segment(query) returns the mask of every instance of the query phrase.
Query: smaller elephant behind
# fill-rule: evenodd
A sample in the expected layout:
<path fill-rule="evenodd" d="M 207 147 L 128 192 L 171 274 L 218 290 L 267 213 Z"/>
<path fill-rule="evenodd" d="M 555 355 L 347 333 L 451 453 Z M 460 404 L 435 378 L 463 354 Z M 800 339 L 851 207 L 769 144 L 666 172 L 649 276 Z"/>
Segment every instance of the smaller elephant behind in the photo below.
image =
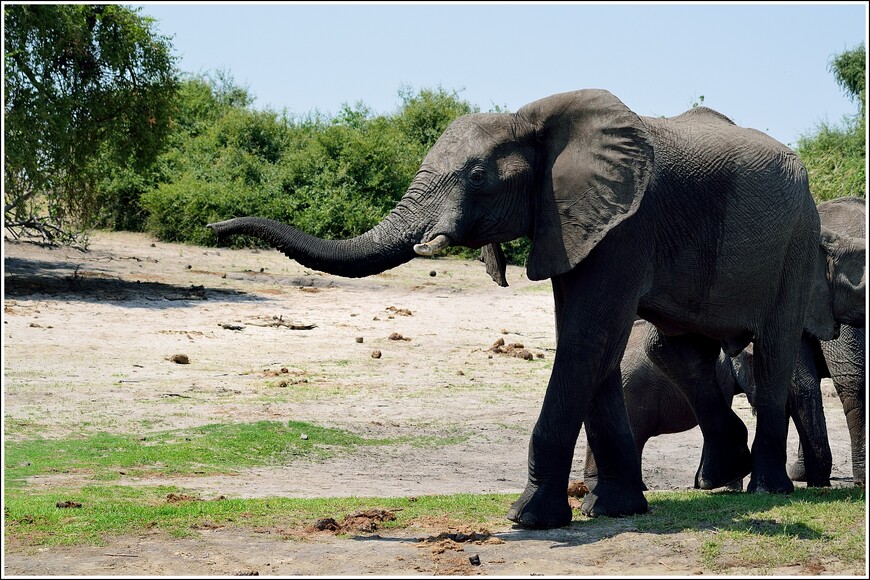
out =
<path fill-rule="evenodd" d="M 699 424 L 692 406 L 679 388 L 647 355 L 645 344 L 652 325 L 644 320 L 636 320 L 633 326 L 621 365 L 623 396 L 638 455 L 641 462 L 644 447 L 651 437 L 688 431 Z M 754 394 L 751 384 L 751 366 L 740 364 L 746 359 L 742 353 L 733 359 L 721 352 L 715 366 L 718 384 L 726 404 L 730 406 L 734 395 L 750 390 Z M 597 463 L 588 445 L 584 467 L 584 479 L 588 485 L 593 485 L 597 478 Z M 734 482 L 733 486 L 740 486 L 743 482 Z"/>
<path fill-rule="evenodd" d="M 865 427 L 866 385 L 864 361 L 866 349 L 865 329 L 843 324 L 839 337 L 830 341 L 820 341 L 806 334 L 802 339 L 793 381 L 789 389 L 788 412 L 797 430 L 799 441 L 797 459 L 787 468 L 791 480 L 805 482 L 810 487 L 829 487 L 833 463 L 822 399 L 821 380 L 827 377 L 831 380 L 843 406 L 850 437 L 853 481 L 862 487 L 865 483 Z M 754 403 L 755 385 L 752 379 L 753 355 L 751 345 L 734 360 L 740 365 L 747 380 L 742 386 L 750 404 Z"/>

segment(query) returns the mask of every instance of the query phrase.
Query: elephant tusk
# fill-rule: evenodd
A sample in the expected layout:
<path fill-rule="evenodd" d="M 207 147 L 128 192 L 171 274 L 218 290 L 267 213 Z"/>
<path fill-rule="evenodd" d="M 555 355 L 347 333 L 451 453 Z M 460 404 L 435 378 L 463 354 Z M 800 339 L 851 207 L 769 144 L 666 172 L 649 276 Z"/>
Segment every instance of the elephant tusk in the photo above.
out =
<path fill-rule="evenodd" d="M 414 245 L 413 249 L 416 254 L 423 256 L 431 256 L 439 252 L 451 244 L 450 238 L 443 234 L 436 237 L 428 242 Z"/>

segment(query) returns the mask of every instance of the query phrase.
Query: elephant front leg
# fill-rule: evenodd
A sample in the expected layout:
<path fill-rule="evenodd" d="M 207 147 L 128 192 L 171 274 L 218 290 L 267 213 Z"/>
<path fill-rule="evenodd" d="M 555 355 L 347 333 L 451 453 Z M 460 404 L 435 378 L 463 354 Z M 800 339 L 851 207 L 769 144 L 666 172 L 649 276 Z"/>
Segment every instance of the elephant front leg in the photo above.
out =
<path fill-rule="evenodd" d="M 530 442 L 528 462 L 529 468 L 529 478 L 525 489 L 519 498 L 514 502 L 507 515 L 508 519 L 526 528 L 545 529 L 568 526 L 572 519 L 572 511 L 567 500 L 567 488 L 573 453 L 573 445 L 556 445 L 536 426 Z"/>
<path fill-rule="evenodd" d="M 508 512 L 507 518 L 524 527 L 540 529 L 560 527 L 570 524 L 573 512 L 568 504 L 567 487 L 576 441 L 588 403 L 587 394 L 591 389 L 591 385 L 577 386 L 576 358 L 568 355 L 568 347 L 562 348 L 560 339 L 553 370 L 538 420 L 533 430 L 528 453 L 528 482 L 524 491 Z M 559 301 L 557 296 L 557 314 L 559 309 Z"/>
<path fill-rule="evenodd" d="M 596 487 L 604 485 L 595 502 L 586 509 L 593 515 L 627 515 L 647 511 L 640 469 L 622 397 L 619 376 L 619 365 L 633 322 L 633 309 L 627 307 L 621 317 L 602 303 L 599 309 L 587 302 L 565 300 L 564 280 L 553 281 L 557 319 L 557 353 L 541 412 L 529 444 L 529 479 L 525 490 L 509 511 L 508 519 L 529 528 L 550 528 L 568 525 L 572 517 L 567 496 L 567 487 L 576 441 L 583 422 L 587 421 L 593 434 L 591 438 L 601 477 Z M 597 315 L 606 311 L 612 321 L 607 325 L 594 324 Z M 596 296 L 614 296 L 615 292 L 598 292 Z"/>
<path fill-rule="evenodd" d="M 804 481 L 810 487 L 829 487 L 832 467 L 832 459 L 825 419 L 817 361 L 822 356 L 814 339 L 804 336 L 801 341 L 797 362 L 788 397 L 790 413 L 800 439 L 797 459 L 788 469 L 788 475 L 794 481 Z"/>
<path fill-rule="evenodd" d="M 649 506 L 642 492 L 646 489 L 642 480 L 640 464 L 640 455 L 629 425 L 628 417 L 623 400 L 621 374 L 618 367 L 608 377 L 593 398 L 586 422 L 588 445 L 592 456 L 601 459 L 595 461 L 595 482 L 584 499 L 581 509 L 582 514 L 592 517 L 601 516 L 622 516 L 646 513 Z"/>
<path fill-rule="evenodd" d="M 588 443 L 596 457 L 600 458 L 596 463 L 596 483 L 584 499 L 581 512 L 589 516 L 625 516 L 648 512 L 648 505 L 643 493 L 645 488 L 641 476 L 640 465 L 621 394 L 621 384 L 618 367 L 598 390 L 587 413 L 580 412 L 583 406 L 579 398 L 570 407 L 579 411 L 573 416 L 564 416 L 553 425 L 551 418 L 559 412 L 548 405 L 552 389 L 548 389 L 541 415 L 533 433 L 529 449 L 529 480 L 525 490 L 509 511 L 507 518 L 528 528 L 553 528 L 568 525 L 573 517 L 567 501 L 567 488 L 574 449 L 580 426 L 577 418 L 586 416 Z M 561 427 L 563 437 L 557 434 Z"/>

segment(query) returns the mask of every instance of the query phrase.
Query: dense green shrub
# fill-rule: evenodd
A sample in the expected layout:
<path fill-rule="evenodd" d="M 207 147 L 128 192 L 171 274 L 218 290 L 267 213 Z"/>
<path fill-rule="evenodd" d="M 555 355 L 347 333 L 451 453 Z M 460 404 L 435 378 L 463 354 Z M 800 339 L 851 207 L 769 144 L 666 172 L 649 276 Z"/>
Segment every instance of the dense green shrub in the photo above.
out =
<path fill-rule="evenodd" d="M 401 104 L 393 115 L 375 115 L 364 104 L 346 105 L 333 117 L 317 114 L 293 118 L 270 111 L 251 110 L 248 92 L 236 86 L 228 75 L 189 78 L 182 84 L 169 151 L 160 158 L 160 181 L 139 197 L 149 230 L 162 240 L 211 245 L 217 241 L 204 224 L 245 215 L 256 215 L 289 223 L 309 234 L 328 239 L 343 239 L 358 235 L 371 228 L 393 209 L 412 179 L 427 151 L 456 117 L 479 110 L 450 91 L 425 89 L 415 93 L 407 87 L 400 89 Z M 505 254 L 512 263 L 523 263 L 528 252 L 528 240 L 519 240 L 505 245 Z M 259 240 L 239 236 L 231 241 L 234 246 L 263 245 Z M 476 258 L 479 252 L 453 247 L 450 254 Z M 131 186 L 129 197 L 132 204 L 139 190 Z"/>
<path fill-rule="evenodd" d="M 97 223 L 107 223 L 119 227 L 134 227 L 141 222 L 142 208 L 137 202 L 140 193 L 154 184 L 154 165 L 170 131 L 178 81 L 170 39 L 159 34 L 154 19 L 140 14 L 141 9 L 113 5 L 29 4 L 4 5 L 4 227 L 14 235 L 37 234 L 50 241 L 74 242 L 80 232 Z"/>
<path fill-rule="evenodd" d="M 215 240 L 204 224 L 241 215 L 257 215 L 287 222 L 312 235 L 330 239 L 353 237 L 374 226 L 393 208 L 406 189 L 432 143 L 457 116 L 477 109 L 445 90 L 422 90 L 416 95 L 403 88 L 401 106 L 394 115 L 375 115 L 364 105 L 344 106 L 336 116 L 310 115 L 295 119 L 268 111 L 250 110 L 247 95 L 224 76 L 219 85 L 214 79 L 198 78 L 184 82 L 178 116 L 178 129 L 173 136 L 171 149 L 161 158 L 161 181 L 141 198 L 148 215 L 148 228 L 162 240 L 209 244 Z M 232 241 L 236 245 L 247 245 L 253 241 L 242 238 Z M 234 95 L 232 100 L 221 96 Z"/>

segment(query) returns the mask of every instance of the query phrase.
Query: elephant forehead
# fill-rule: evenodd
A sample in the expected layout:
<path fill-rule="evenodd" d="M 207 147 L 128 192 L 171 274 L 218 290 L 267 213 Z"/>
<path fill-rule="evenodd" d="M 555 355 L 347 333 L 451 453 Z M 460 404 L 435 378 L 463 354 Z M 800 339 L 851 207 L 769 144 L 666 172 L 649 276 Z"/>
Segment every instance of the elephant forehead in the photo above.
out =
<path fill-rule="evenodd" d="M 465 115 L 453 122 L 445 131 L 433 147 L 427 160 L 440 169 L 455 169 L 473 159 L 484 159 L 491 155 L 494 149 L 512 139 L 513 135 L 508 119 L 505 115 L 481 113 Z"/>

